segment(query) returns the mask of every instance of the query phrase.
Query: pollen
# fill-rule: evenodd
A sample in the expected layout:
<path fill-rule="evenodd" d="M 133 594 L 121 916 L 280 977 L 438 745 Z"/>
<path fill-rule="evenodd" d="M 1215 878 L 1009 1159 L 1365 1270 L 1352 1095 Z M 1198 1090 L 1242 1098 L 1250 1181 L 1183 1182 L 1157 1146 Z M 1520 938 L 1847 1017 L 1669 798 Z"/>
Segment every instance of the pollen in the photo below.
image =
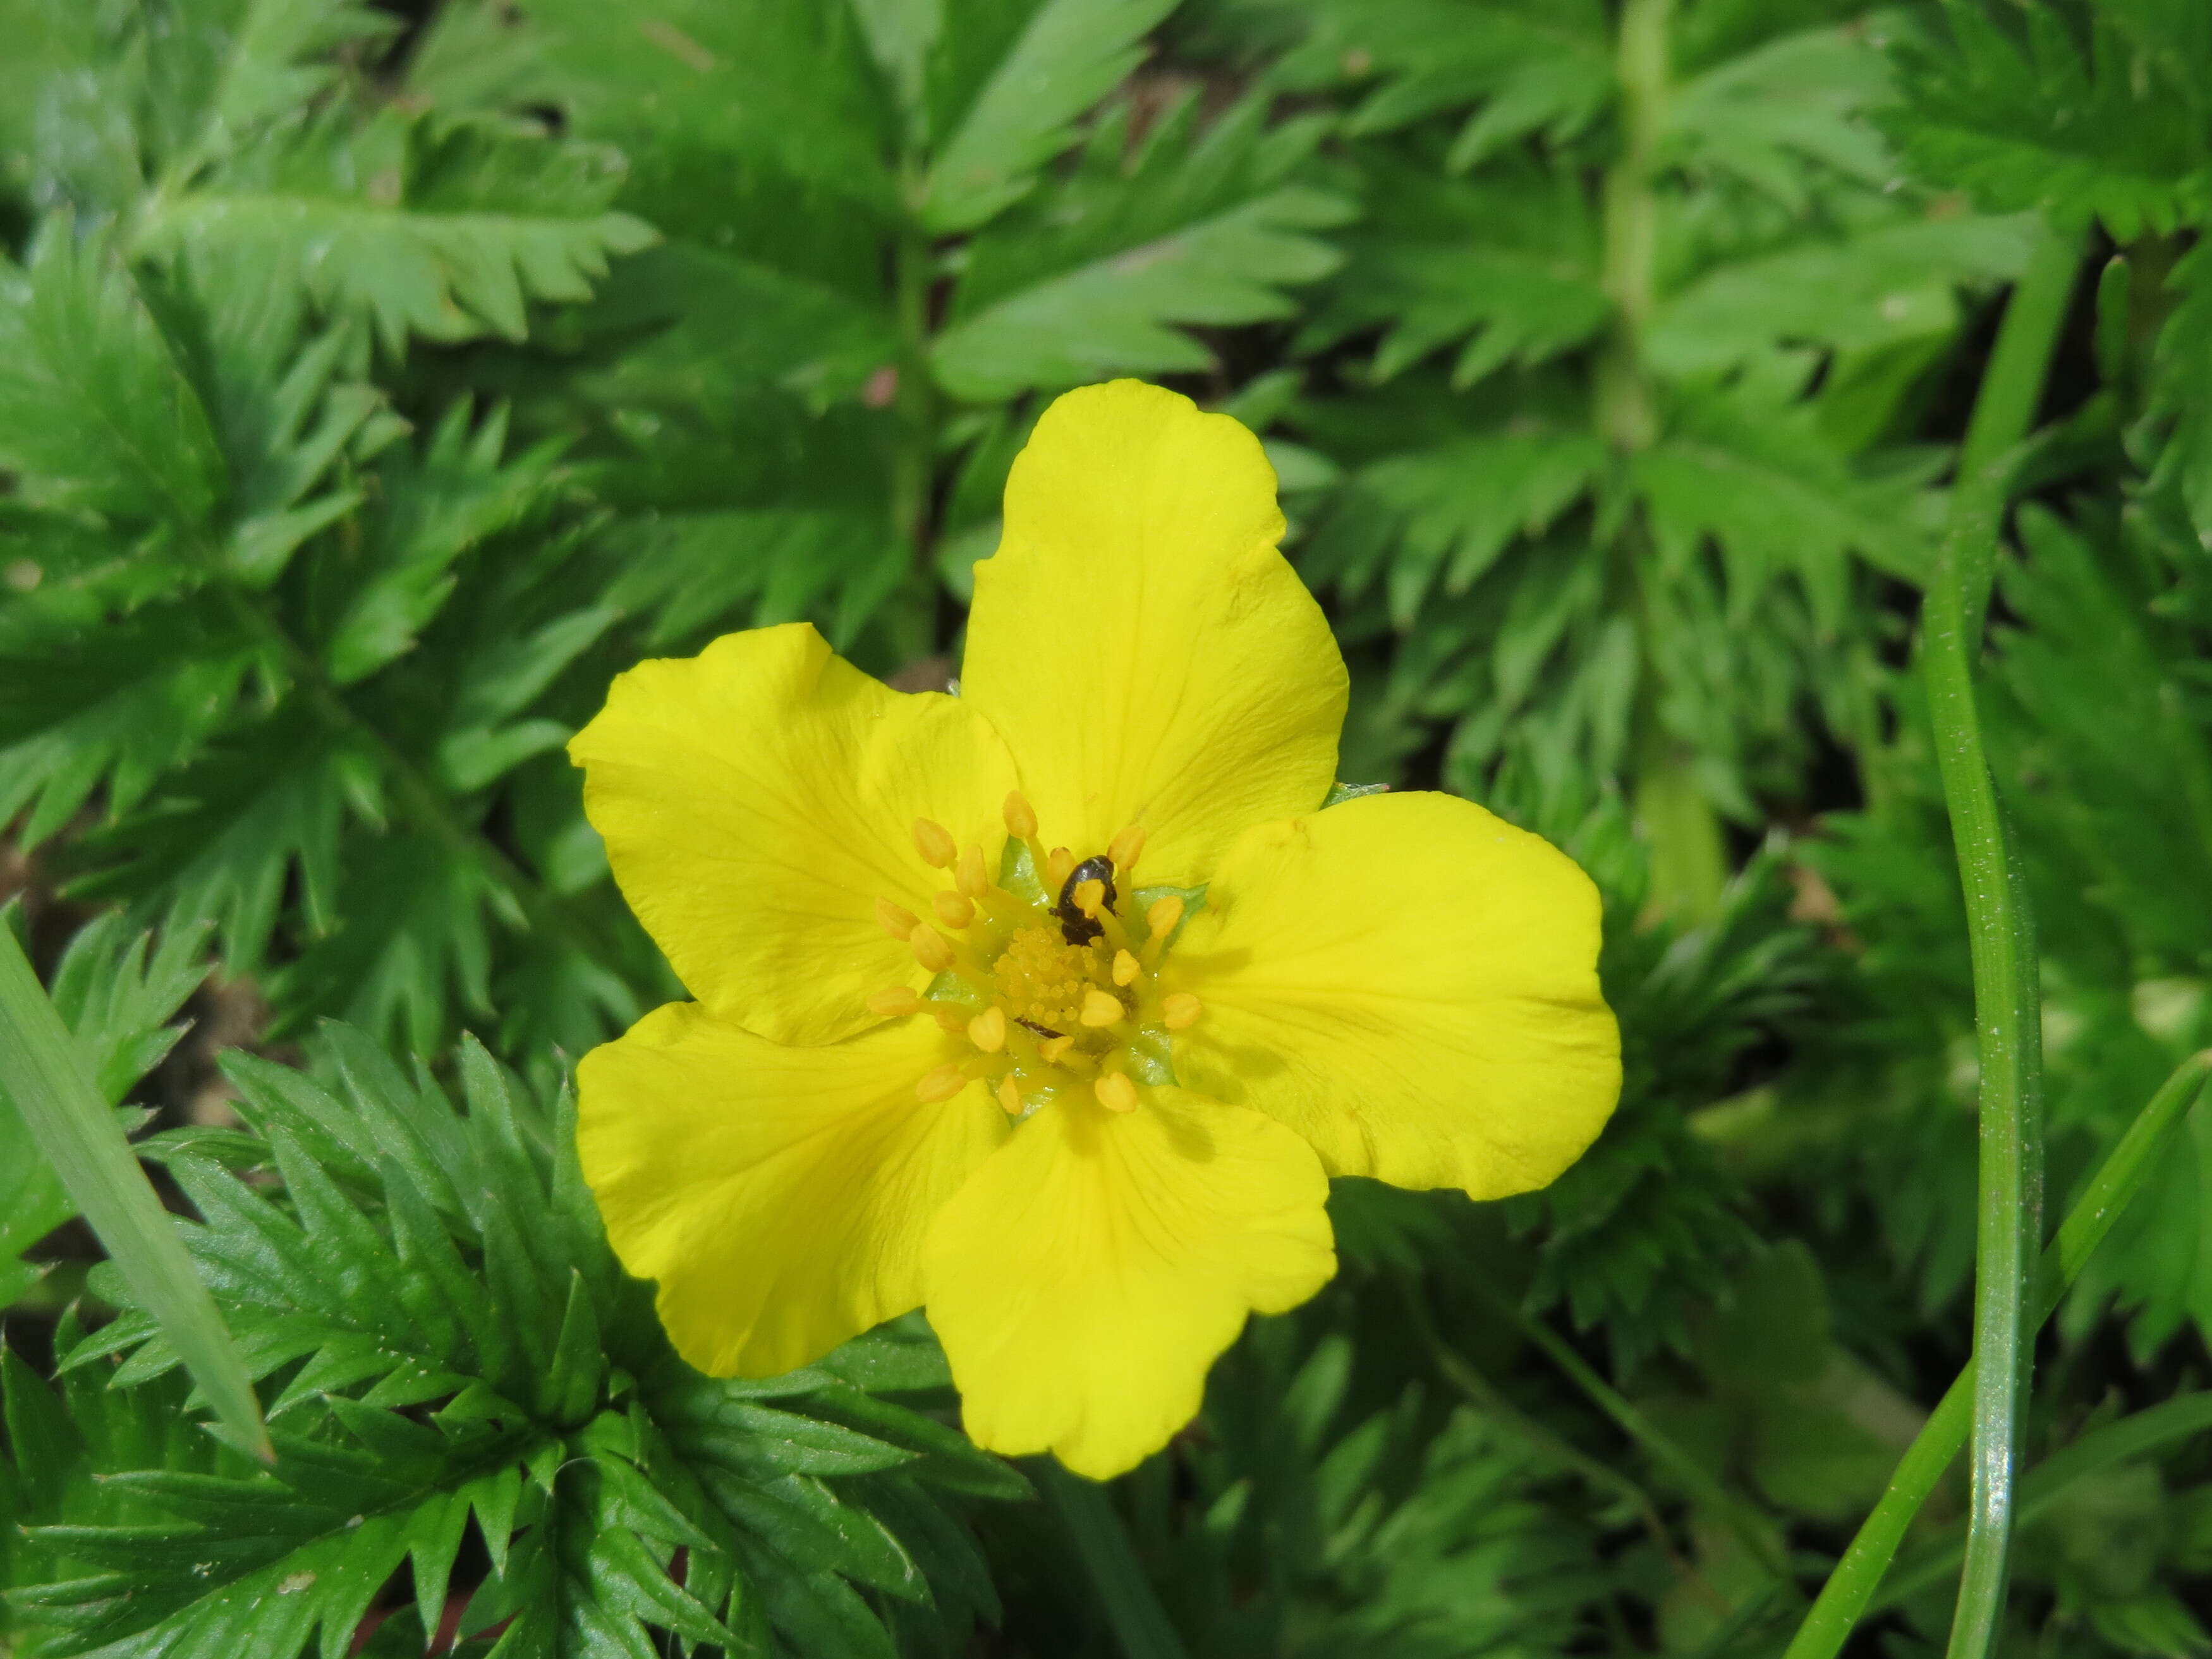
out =
<path fill-rule="evenodd" d="M 1134 1112 L 1139 1103 L 1135 1085 L 1127 1075 L 1119 1073 L 1110 1073 L 1098 1078 L 1093 1085 L 1093 1091 L 1099 1103 L 1109 1110 L 1120 1113 Z"/>
<path fill-rule="evenodd" d="M 1012 1118 L 1021 1120 L 1080 1091 L 1115 1113 L 1135 1111 L 1142 1102 L 1133 1073 L 1166 1065 L 1165 1082 L 1173 1082 L 1170 1034 L 1189 1028 L 1203 1012 L 1198 997 L 1186 991 L 1164 994 L 1157 978 L 1172 936 L 1186 915 L 1185 899 L 1170 893 L 1139 909 L 1128 874 L 1146 848 L 1146 830 L 1133 822 L 1113 836 L 1105 851 L 1042 850 L 1035 810 L 1018 791 L 1004 803 L 1008 843 L 958 846 L 944 825 L 923 817 L 912 826 L 916 851 L 945 878 L 920 916 L 887 898 L 876 902 L 878 919 L 936 981 L 927 997 L 896 984 L 868 996 L 867 1009 L 881 1019 L 929 1015 L 965 1059 L 936 1066 L 915 1086 L 923 1103 L 949 1101 L 972 1080 L 980 1081 Z"/>
<path fill-rule="evenodd" d="M 962 852 L 955 871 L 956 885 L 960 895 L 972 901 L 981 901 L 990 892 L 991 885 L 981 846 L 971 844 Z"/>
<path fill-rule="evenodd" d="M 994 1006 L 968 1022 L 966 1027 L 967 1035 L 975 1047 L 986 1053 L 995 1054 L 1006 1048 L 1008 1034 L 1008 1023 L 1002 1009 Z"/>
<path fill-rule="evenodd" d="M 1091 1028 L 1105 1028 L 1119 1023 L 1127 1012 L 1120 999 L 1103 990 L 1093 988 L 1085 992 L 1079 1016 L 1081 1025 Z"/>
<path fill-rule="evenodd" d="M 926 924 L 917 923 L 909 936 L 908 942 L 917 962 L 926 969 L 933 973 L 944 973 L 953 966 L 957 958 L 953 945 L 943 934 Z"/>
<path fill-rule="evenodd" d="M 924 861 L 934 867 L 945 868 L 952 866 L 958 850 L 952 836 L 944 826 L 928 818 L 917 818 L 912 826 L 915 846 Z"/>
<path fill-rule="evenodd" d="M 920 1011 L 922 1000 L 913 989 L 902 986 L 894 986 L 874 993 L 868 998 L 867 1006 L 871 1012 L 885 1018 L 905 1018 Z"/>
<path fill-rule="evenodd" d="M 939 1066 L 925 1075 L 915 1085 L 915 1093 L 918 1099 L 926 1103 L 935 1103 L 951 1099 L 965 1087 L 969 1079 L 960 1066 L 956 1064 L 948 1063 Z"/>
<path fill-rule="evenodd" d="M 1000 1004 L 1012 1018 L 1054 1034 L 1072 1032 L 1079 1024 L 1085 994 L 1103 978 L 1098 951 L 1090 946 L 1068 945 L 1057 927 L 1030 926 L 1016 930 L 993 969 L 993 985 Z"/>

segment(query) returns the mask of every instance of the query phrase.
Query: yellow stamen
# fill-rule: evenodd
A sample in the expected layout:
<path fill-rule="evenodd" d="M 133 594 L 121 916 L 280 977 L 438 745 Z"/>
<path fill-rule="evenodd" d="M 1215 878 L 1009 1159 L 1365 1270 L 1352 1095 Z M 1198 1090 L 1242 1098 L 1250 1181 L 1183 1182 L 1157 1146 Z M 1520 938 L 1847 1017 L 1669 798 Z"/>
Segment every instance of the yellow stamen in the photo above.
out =
<path fill-rule="evenodd" d="M 1103 880 L 1092 878 L 1078 883 L 1072 896 L 1074 903 L 1079 911 L 1086 917 L 1096 920 L 1103 908 L 1105 890 Z"/>
<path fill-rule="evenodd" d="M 876 902 L 877 914 L 882 926 L 891 937 L 903 941 L 909 939 L 919 921 L 912 913 L 887 899 L 878 898 Z"/>
<path fill-rule="evenodd" d="M 1117 985 L 1127 986 L 1133 982 L 1141 970 L 1139 963 L 1127 949 L 1117 951 L 1112 963 L 1112 977 Z"/>
<path fill-rule="evenodd" d="M 954 891 L 940 890 L 933 896 L 933 906 L 937 915 L 945 926 L 957 930 L 967 928 L 975 919 L 975 906 L 969 899 Z"/>
<path fill-rule="evenodd" d="M 890 987 L 871 994 L 866 1004 L 871 1012 L 886 1019 L 908 1017 L 920 1011 L 922 1001 L 915 991 L 907 987 Z"/>
<path fill-rule="evenodd" d="M 925 1075 L 915 1085 L 915 1097 L 925 1103 L 933 1103 L 951 1099 L 965 1087 L 969 1080 L 964 1072 L 956 1064 L 948 1063 L 940 1066 Z"/>
<path fill-rule="evenodd" d="M 999 1102 L 1009 1115 L 1018 1117 L 1022 1115 L 1025 1104 L 1013 1076 L 1010 1073 L 1000 1080 L 996 1091 Z"/>
<path fill-rule="evenodd" d="M 1132 1080 L 1124 1073 L 1112 1073 L 1099 1077 L 1093 1085 L 1094 1092 L 1100 1104 L 1111 1111 L 1127 1113 L 1135 1111 L 1139 1103 L 1136 1088 Z"/>
<path fill-rule="evenodd" d="M 917 849 L 925 862 L 935 867 L 945 868 L 953 864 L 957 850 L 953 836 L 943 826 L 932 820 L 918 817 L 913 824 L 913 835 Z"/>
<path fill-rule="evenodd" d="M 1078 861 L 1073 853 L 1065 847 L 1056 847 L 1047 856 L 1045 869 L 1047 890 L 1055 895 L 1076 866 Z"/>
<path fill-rule="evenodd" d="M 1148 932 L 1153 939 L 1164 939 L 1175 929 L 1182 918 L 1185 906 L 1182 897 L 1170 895 L 1155 901 L 1146 912 Z"/>
<path fill-rule="evenodd" d="M 971 844 L 961 854 L 954 874 L 958 892 L 971 900 L 982 900 L 990 890 L 991 885 L 981 847 Z"/>
<path fill-rule="evenodd" d="M 1203 1005 L 1198 997 L 1189 992 L 1176 992 L 1164 998 L 1161 1006 L 1164 1022 L 1170 1030 L 1186 1030 L 1198 1022 L 1203 1012 Z"/>
<path fill-rule="evenodd" d="M 1125 873 L 1134 866 L 1141 855 L 1146 839 L 1146 831 L 1141 824 L 1133 822 L 1116 834 L 1109 843 L 1107 854 L 1118 873 Z"/>
<path fill-rule="evenodd" d="M 952 968 L 957 955 L 950 940 L 934 928 L 918 922 L 908 937 L 908 943 L 918 963 L 926 969 L 933 973 L 942 973 Z"/>
<path fill-rule="evenodd" d="M 1093 988 L 1085 992 L 1079 1016 L 1082 1025 L 1095 1029 L 1110 1026 L 1123 1019 L 1126 1011 L 1119 999 L 1103 990 Z"/>
<path fill-rule="evenodd" d="M 969 1040 L 980 1049 L 987 1053 L 998 1053 L 1005 1048 L 1007 1039 L 1008 1023 L 1002 1009 L 993 1006 L 967 1023 L 966 1030 Z"/>
<path fill-rule="evenodd" d="M 965 1034 L 968 1022 L 964 1011 L 957 1005 L 944 1002 L 933 1004 L 933 1016 L 942 1029 L 950 1035 L 959 1036 Z"/>
<path fill-rule="evenodd" d="M 1073 1046 L 1074 1039 L 1072 1035 L 1064 1035 L 1040 1042 L 1038 1047 L 1040 1056 L 1048 1064 L 1058 1064 Z"/>
<path fill-rule="evenodd" d="M 1028 841 L 1038 834 L 1038 824 L 1035 811 L 1020 791 L 1008 793 L 1003 805 L 1003 818 L 1009 834 L 1017 840 Z"/>

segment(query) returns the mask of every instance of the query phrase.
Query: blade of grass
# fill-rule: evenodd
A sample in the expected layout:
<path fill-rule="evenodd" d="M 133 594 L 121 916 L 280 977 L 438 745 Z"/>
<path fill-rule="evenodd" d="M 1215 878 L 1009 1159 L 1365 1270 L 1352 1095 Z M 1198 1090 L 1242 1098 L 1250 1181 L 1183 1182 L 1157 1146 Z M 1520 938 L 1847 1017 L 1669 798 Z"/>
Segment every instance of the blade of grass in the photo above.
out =
<path fill-rule="evenodd" d="M 2047 229 L 2014 289 L 1963 446 L 1948 526 L 1923 608 L 1923 665 L 1940 770 L 1967 909 L 1980 1069 L 1971 1521 L 1948 1659 L 1984 1659 L 1994 1637 L 2005 1598 L 2020 1414 L 2030 1352 L 2022 1337 L 2031 1255 L 2039 1233 L 2041 999 L 2033 917 L 1984 745 L 1973 683 L 2009 483 L 2008 457 L 2030 431 L 2079 264 L 2079 242 Z"/>
<path fill-rule="evenodd" d="M 1159 1602 L 1103 1486 L 1071 1473 L 1049 1455 L 1024 1460 L 1026 1469 L 1065 1532 L 1103 1606 L 1125 1659 L 1186 1659 L 1187 1650 Z"/>
<path fill-rule="evenodd" d="M 1833 1659 L 1872 1601 L 1912 1519 L 1967 1442 L 1977 1367 L 1970 1360 L 1903 1455 L 1884 1493 L 1862 1525 L 1809 1610 L 1784 1659 Z M 2033 1328 L 2040 1329 L 2069 1285 L 2143 1184 L 2162 1146 L 2201 1096 L 2212 1073 L 2212 1050 L 2186 1059 L 2153 1097 L 2094 1176 L 2042 1257 L 2037 1278 Z"/>
<path fill-rule="evenodd" d="M 138 1301 L 159 1322 L 235 1442 L 267 1460 L 274 1457 L 250 1376 L 207 1291 L 195 1273 L 173 1223 L 163 1208 L 62 1021 L 9 927 L 0 925 L 0 1094 L 20 1112 L 35 1144 L 102 1243 Z"/>
<path fill-rule="evenodd" d="M 2051 1509 L 2073 1483 L 2100 1469 L 2212 1431 L 2212 1392 L 2184 1395 L 2089 1431 L 2026 1474 L 2020 1482 L 2016 1523 L 2024 1525 Z M 1869 1606 L 1869 1611 L 1880 1612 L 1941 1583 L 1958 1569 L 1964 1555 L 1963 1539 L 1955 1527 L 1899 1564 Z"/>

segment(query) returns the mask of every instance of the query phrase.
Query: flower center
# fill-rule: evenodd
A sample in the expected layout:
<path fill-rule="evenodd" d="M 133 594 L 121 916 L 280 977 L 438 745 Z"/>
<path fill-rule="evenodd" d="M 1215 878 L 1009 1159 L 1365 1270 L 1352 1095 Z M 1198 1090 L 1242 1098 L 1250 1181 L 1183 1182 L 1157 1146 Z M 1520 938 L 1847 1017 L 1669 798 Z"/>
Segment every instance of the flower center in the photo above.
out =
<path fill-rule="evenodd" d="M 1172 1083 L 1171 1034 L 1192 1025 L 1203 1012 L 1195 995 L 1162 991 L 1158 973 L 1188 902 L 1180 890 L 1134 888 L 1131 878 L 1144 848 L 1145 830 L 1133 823 L 1115 836 L 1105 853 L 1079 860 L 1066 848 L 1042 849 L 1033 810 L 1018 792 L 1006 801 L 1006 838 L 994 874 L 980 845 L 959 848 L 942 825 L 918 819 L 913 833 L 925 861 L 948 872 L 952 884 L 933 896 L 932 916 L 923 920 L 886 899 L 877 902 L 883 925 L 935 976 L 924 993 L 894 986 L 870 998 L 870 1009 L 884 1018 L 931 1015 L 968 1050 L 923 1077 L 915 1091 L 922 1101 L 945 1101 L 980 1078 L 1012 1116 L 1023 1117 L 1073 1090 L 1084 1090 L 1114 1111 L 1136 1109 L 1138 1083 Z"/>

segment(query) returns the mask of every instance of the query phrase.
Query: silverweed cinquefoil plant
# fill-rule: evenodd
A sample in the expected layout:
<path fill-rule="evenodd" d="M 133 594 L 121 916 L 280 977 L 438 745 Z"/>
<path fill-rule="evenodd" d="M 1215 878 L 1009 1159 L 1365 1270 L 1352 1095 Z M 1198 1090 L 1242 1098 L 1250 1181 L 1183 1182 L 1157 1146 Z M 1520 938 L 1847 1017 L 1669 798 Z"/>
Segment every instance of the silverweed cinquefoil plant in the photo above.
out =
<path fill-rule="evenodd" d="M 1197 1412 L 1207 1368 L 1252 1313 L 1289 1310 L 1334 1273 L 1328 1177 L 1349 1175 L 1494 1199 L 1549 1183 L 1595 1137 L 1619 1093 L 1618 1033 L 1595 975 L 1601 908 L 1589 880 L 1559 851 L 1462 799 L 1429 793 L 1366 795 L 1329 806 L 1347 678 L 1325 617 L 1283 556 L 1273 473 L 1250 432 L 1165 390 L 1124 380 L 1069 393 L 1045 412 L 1009 477 L 1000 550 L 979 565 L 960 695 L 896 693 L 843 662 L 805 624 L 755 629 L 626 672 L 570 748 L 623 891 L 698 1000 L 661 1007 L 580 1064 L 581 1162 L 622 1261 L 658 1285 L 658 1309 L 678 1351 L 708 1374 L 774 1375 L 805 1364 L 874 1323 L 922 1305 L 943 1343 L 972 1438 L 1006 1455 L 1052 1451 L 1073 1470 L 1103 1479 L 1152 1453 Z"/>

